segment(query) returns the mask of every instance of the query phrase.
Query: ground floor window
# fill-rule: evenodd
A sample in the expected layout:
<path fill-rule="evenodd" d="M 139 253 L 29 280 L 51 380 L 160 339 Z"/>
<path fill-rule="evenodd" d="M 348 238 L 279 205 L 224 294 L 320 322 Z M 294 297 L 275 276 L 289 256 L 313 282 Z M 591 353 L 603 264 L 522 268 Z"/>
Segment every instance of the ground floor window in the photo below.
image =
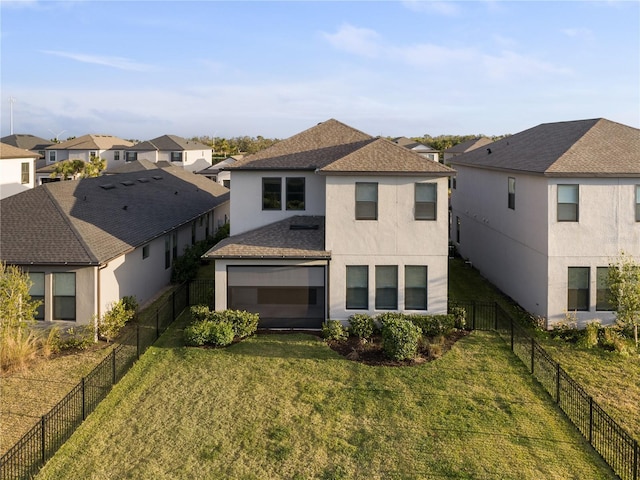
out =
<path fill-rule="evenodd" d="M 567 311 L 589 311 L 589 267 L 568 267 L 568 298 Z"/>
<path fill-rule="evenodd" d="M 30 288 L 29 293 L 32 301 L 36 301 L 41 302 L 36 312 L 35 317 L 36 320 L 44 320 L 45 316 L 45 274 L 41 272 L 29 272 L 29 276 L 32 284 Z"/>
<path fill-rule="evenodd" d="M 615 306 L 611 303 L 611 291 L 609 287 L 608 272 L 609 274 L 609 267 L 597 267 L 596 274 L 596 311 L 611 311 L 615 310 Z"/>
<path fill-rule="evenodd" d="M 375 266 L 376 285 L 375 309 L 396 310 L 398 305 L 398 283 L 397 266 L 393 265 L 389 266 Z"/>
<path fill-rule="evenodd" d="M 427 266 L 405 266 L 405 309 L 410 310 L 427 310 Z"/>
<path fill-rule="evenodd" d="M 368 309 L 368 266 L 346 266 L 346 309 Z"/>
<path fill-rule="evenodd" d="M 76 320 L 76 277 L 75 273 L 68 273 L 53 273 L 53 320 Z"/>

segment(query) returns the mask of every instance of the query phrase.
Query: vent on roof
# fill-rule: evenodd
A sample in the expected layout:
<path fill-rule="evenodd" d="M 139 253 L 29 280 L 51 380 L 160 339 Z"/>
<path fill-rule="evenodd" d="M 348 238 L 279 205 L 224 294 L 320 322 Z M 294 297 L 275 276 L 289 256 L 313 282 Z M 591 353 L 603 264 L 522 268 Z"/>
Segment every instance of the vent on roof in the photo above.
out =
<path fill-rule="evenodd" d="M 319 225 L 315 224 L 291 224 L 290 226 L 290 230 L 317 230 L 319 229 Z"/>
<path fill-rule="evenodd" d="M 122 185 L 127 186 L 131 186 L 135 184 L 133 181 L 129 180 L 127 180 L 120 182 Z"/>
<path fill-rule="evenodd" d="M 108 184 L 104 184 L 100 185 L 100 188 L 107 190 L 113 189 L 116 188 L 115 184 L 109 183 Z"/>
<path fill-rule="evenodd" d="M 143 178 L 137 178 L 138 182 L 143 183 L 148 183 L 149 181 L 149 179 L 145 177 L 141 177 Z"/>
<path fill-rule="evenodd" d="M 153 178 L 156 180 L 162 180 L 163 178 L 163 177 L 158 175 L 154 175 Z"/>

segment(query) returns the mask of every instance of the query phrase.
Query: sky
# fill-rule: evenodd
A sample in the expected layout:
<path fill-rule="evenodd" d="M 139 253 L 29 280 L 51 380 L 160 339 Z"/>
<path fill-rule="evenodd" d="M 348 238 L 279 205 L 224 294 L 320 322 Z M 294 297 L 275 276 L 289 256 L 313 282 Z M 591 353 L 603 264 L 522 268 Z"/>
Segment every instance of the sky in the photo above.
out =
<path fill-rule="evenodd" d="M 63 1 L 0 0 L 0 134 L 21 133 L 62 140 L 87 134 L 114 135 L 125 139 L 148 140 L 167 134 L 183 136 L 287 138 L 331 117 L 371 135 L 419 137 L 426 135 L 510 135 L 543 123 L 602 118 L 640 128 L 640 2 L 636 0 L 608 1 L 283 1 Z"/>

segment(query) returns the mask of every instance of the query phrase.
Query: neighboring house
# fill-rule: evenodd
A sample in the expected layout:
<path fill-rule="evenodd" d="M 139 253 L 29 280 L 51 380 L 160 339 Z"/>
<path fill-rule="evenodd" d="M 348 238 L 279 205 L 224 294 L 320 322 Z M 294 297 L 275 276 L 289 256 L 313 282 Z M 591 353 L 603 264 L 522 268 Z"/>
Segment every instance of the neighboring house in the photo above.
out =
<path fill-rule="evenodd" d="M 405 137 L 399 137 L 392 140 L 395 143 L 406 148 L 415 152 L 426 158 L 428 158 L 434 161 L 439 161 L 439 151 L 431 147 L 415 141 Z"/>
<path fill-rule="evenodd" d="M 448 166 L 452 158 L 458 155 L 469 152 L 476 149 L 489 144 L 494 141 L 486 137 L 479 137 L 461 143 L 447 149 L 445 149 L 443 153 L 444 155 L 443 161 Z"/>
<path fill-rule="evenodd" d="M 108 135 L 99 135 L 89 134 L 52 145 L 45 148 L 46 154 L 46 167 L 51 167 L 51 164 L 66 160 L 75 160 L 77 159 L 89 162 L 92 156 L 106 160 L 106 168 L 113 168 L 124 163 L 124 150 L 134 145 L 132 142 L 116 137 Z M 39 169 L 39 174 L 44 179 L 45 170 Z"/>
<path fill-rule="evenodd" d="M 0 199 L 31 189 L 35 186 L 35 170 L 36 160 L 40 154 L 16 147 L 4 143 L 0 143 Z"/>
<path fill-rule="evenodd" d="M 141 142 L 128 148 L 125 154 L 125 161 L 146 160 L 156 163 L 162 161 L 169 162 L 175 166 L 181 167 L 188 171 L 193 172 L 200 171 L 212 165 L 212 147 L 203 144 L 193 140 L 188 140 L 175 135 L 164 135 L 148 141 Z"/>
<path fill-rule="evenodd" d="M 325 319 L 346 320 L 354 313 L 376 314 L 388 311 L 438 314 L 447 312 L 448 245 L 447 180 L 452 170 L 385 139 L 374 137 L 331 119 L 247 157 L 228 167 L 231 172 L 231 236 L 212 248 L 204 257 L 215 261 L 215 309 L 240 309 L 260 313 L 260 327 L 285 328 L 319 328 Z"/>
<path fill-rule="evenodd" d="M 237 155 L 228 157 L 221 161 L 205 169 L 198 171 L 197 173 L 206 177 L 230 189 L 230 172 L 227 168 L 243 158 L 244 155 Z"/>
<path fill-rule="evenodd" d="M 94 315 L 103 315 L 111 303 L 125 296 L 135 296 L 140 305 L 149 300 L 170 282 L 171 268 L 175 259 L 182 254 L 185 248 L 211 235 L 229 218 L 229 194 L 227 189 L 213 182 L 175 167 L 140 170 L 122 174 L 46 184 L 0 201 L 0 260 L 8 264 L 16 264 L 29 273 L 32 281 L 31 296 L 44 302 L 38 313 L 38 319 L 46 322 L 65 321 L 80 325 L 90 323 Z"/>
<path fill-rule="evenodd" d="M 54 144 L 54 142 L 29 134 L 13 134 L 1 138 L 0 142 L 6 144 L 22 149 L 25 149 L 38 154 L 41 159 L 45 160 L 46 154 L 46 148 Z"/>
<path fill-rule="evenodd" d="M 580 326 L 596 318 L 607 324 L 615 319 L 607 299 L 606 269 L 623 251 L 640 262 L 640 130 L 604 119 L 585 120 L 543 124 L 449 160 L 457 172 L 457 184 L 451 195 L 452 215 L 451 239 L 458 250 L 485 277 L 530 313 L 545 318 L 548 326 L 567 319 L 567 314 L 575 315 Z"/>

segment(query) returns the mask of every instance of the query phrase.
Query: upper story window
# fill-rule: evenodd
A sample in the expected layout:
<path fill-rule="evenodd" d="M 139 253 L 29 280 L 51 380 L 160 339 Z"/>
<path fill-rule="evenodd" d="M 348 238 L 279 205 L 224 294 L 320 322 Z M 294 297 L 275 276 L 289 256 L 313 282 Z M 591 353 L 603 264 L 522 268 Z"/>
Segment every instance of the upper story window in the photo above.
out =
<path fill-rule="evenodd" d="M 125 152 L 125 161 L 128 162 L 136 161 L 137 159 L 137 152 L 132 151 L 129 151 Z"/>
<path fill-rule="evenodd" d="M 52 151 L 49 151 L 48 161 L 51 163 L 57 162 L 56 161 L 56 153 L 58 153 L 54 150 L 50 150 Z"/>
<path fill-rule="evenodd" d="M 119 161 L 120 159 L 120 151 L 116 151 L 118 150 L 114 151 L 114 161 Z"/>
<path fill-rule="evenodd" d="M 29 162 L 22 162 L 21 165 L 21 184 L 28 184 L 30 181 L 30 169 Z"/>
<path fill-rule="evenodd" d="M 372 183 L 356 182 L 356 211 L 355 216 L 356 220 L 377 220 L 378 212 L 378 183 Z"/>
<path fill-rule="evenodd" d="M 290 178 L 286 178 L 286 210 L 305 210 L 305 177 L 292 177 Z"/>
<path fill-rule="evenodd" d="M 515 193 L 516 181 L 514 177 L 508 177 L 508 208 L 514 210 L 515 210 Z"/>
<path fill-rule="evenodd" d="M 171 162 L 181 162 L 182 160 L 182 152 L 178 152 L 171 152 L 170 157 Z"/>
<path fill-rule="evenodd" d="M 557 185 L 557 220 L 560 222 L 577 222 L 579 218 L 579 185 L 574 184 L 570 185 Z"/>
<path fill-rule="evenodd" d="M 437 183 L 415 183 L 415 211 L 414 216 L 416 220 L 436 220 L 437 204 Z"/>
<path fill-rule="evenodd" d="M 278 177 L 264 177 L 262 180 L 262 206 L 263 210 L 281 210 L 282 183 L 282 179 Z"/>
<path fill-rule="evenodd" d="M 640 185 L 636 185 L 636 189 L 635 208 L 635 220 L 640 223 Z"/>
<path fill-rule="evenodd" d="M 89 156 L 90 160 L 92 158 L 97 158 L 98 156 L 98 152 L 96 151 L 91 151 L 89 152 Z"/>

